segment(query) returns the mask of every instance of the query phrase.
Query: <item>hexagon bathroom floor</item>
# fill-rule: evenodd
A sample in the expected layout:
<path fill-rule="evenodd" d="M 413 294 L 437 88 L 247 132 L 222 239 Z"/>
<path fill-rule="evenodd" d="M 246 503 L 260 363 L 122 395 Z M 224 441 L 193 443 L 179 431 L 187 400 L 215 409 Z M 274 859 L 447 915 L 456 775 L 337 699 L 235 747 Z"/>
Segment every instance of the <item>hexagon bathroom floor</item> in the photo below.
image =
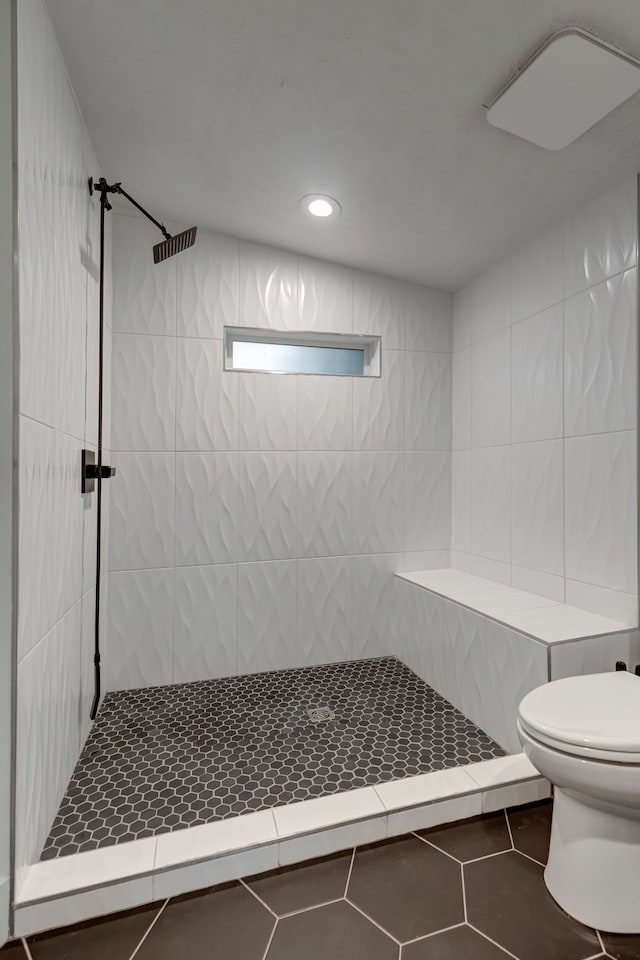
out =
<path fill-rule="evenodd" d="M 381 658 L 174 685 L 108 693 L 85 745 L 45 845 L 41 859 L 50 859 L 280 805 L 505 755 L 503 749 L 396 658 Z"/>

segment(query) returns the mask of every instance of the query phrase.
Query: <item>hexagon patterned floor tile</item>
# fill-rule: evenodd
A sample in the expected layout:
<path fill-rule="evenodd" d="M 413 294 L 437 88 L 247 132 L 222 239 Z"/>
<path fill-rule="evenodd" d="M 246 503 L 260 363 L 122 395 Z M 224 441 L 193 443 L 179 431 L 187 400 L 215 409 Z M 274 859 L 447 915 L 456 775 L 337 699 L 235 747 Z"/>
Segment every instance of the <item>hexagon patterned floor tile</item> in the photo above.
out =
<path fill-rule="evenodd" d="M 79 760 L 41 857 L 48 859 L 324 795 L 504 755 L 504 750 L 396 658 L 382 658 L 175 685 L 117 692 L 107 695 Z M 318 708 L 328 708 L 332 716 L 317 720 Z"/>

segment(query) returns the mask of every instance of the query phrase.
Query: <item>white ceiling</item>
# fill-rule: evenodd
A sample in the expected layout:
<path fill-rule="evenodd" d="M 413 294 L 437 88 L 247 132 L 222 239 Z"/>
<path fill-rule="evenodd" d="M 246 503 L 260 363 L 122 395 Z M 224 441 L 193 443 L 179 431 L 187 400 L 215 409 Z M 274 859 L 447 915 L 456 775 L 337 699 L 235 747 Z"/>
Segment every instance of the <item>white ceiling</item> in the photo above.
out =
<path fill-rule="evenodd" d="M 575 24 L 640 57 L 640 5 L 638 0 L 467 0 L 93 0 L 50 0 L 49 7 L 76 92 L 107 178 L 120 181 L 135 197 L 167 219 L 189 223 L 453 290 L 540 229 L 640 166 L 640 95 L 632 98 L 563 151 L 547 152 L 488 125 L 483 106 L 552 31 Z M 316 223 L 300 212 L 299 197 L 319 191 L 338 198 L 344 209 L 339 220 Z"/>

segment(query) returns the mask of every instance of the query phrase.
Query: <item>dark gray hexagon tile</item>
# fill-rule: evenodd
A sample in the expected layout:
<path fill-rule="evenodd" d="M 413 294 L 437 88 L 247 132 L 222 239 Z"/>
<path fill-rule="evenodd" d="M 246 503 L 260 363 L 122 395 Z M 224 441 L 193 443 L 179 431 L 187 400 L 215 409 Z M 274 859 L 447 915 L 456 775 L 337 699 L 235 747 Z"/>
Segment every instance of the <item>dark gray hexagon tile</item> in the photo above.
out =
<path fill-rule="evenodd" d="M 577 922 L 564 913 L 547 892 L 543 878 L 543 867 L 515 851 L 511 851 L 464 865 L 465 888 L 468 922 L 522 960 L 582 960 L 595 956 L 601 948 L 595 932 Z"/>
<path fill-rule="evenodd" d="M 640 960 L 640 934 L 636 935 L 608 934 L 603 932 L 601 935 L 606 952 L 614 960 Z"/>
<path fill-rule="evenodd" d="M 553 805 L 551 800 L 547 800 L 540 803 L 530 804 L 512 808 L 506 812 L 510 823 L 514 846 L 518 850 L 541 863 L 546 865 L 548 855 Z"/>
<path fill-rule="evenodd" d="M 447 824 L 419 832 L 419 834 L 440 849 L 462 862 L 466 862 L 510 849 L 512 845 L 504 811 Z"/>
<path fill-rule="evenodd" d="M 243 885 L 238 882 L 211 888 L 198 894 L 192 894 L 170 900 L 136 955 L 136 960 L 175 960 L 182 957 L 215 957 L 220 960 L 263 960 L 276 920 Z"/>
<path fill-rule="evenodd" d="M 93 960 L 128 960 L 158 914 L 162 904 L 153 904 L 120 914 L 68 927 L 52 933 L 47 933 L 28 938 L 27 941 L 33 960 L 84 960 L 89 957 Z"/>
<path fill-rule="evenodd" d="M 347 891 L 347 898 L 399 941 L 406 942 L 464 921 L 461 867 L 449 857 L 415 837 L 411 836 L 357 849 Z"/>
<path fill-rule="evenodd" d="M 506 960 L 510 955 L 467 925 L 459 927 L 430 936 L 426 938 L 404 946 L 402 952 L 402 960 Z"/>
<path fill-rule="evenodd" d="M 396 658 L 367 660 L 108 694 L 87 741 L 41 856 L 47 859 L 285 804 L 502 755 L 502 749 Z M 325 724 L 313 724 L 306 711 L 312 706 L 330 706 L 336 717 Z"/>
<path fill-rule="evenodd" d="M 250 878 L 245 881 L 261 900 L 279 916 L 327 903 L 339 899 L 344 896 L 353 853 L 349 852 L 306 862 L 292 867 L 283 868 Z"/>
<path fill-rule="evenodd" d="M 294 915 L 279 921 L 265 960 L 398 960 L 399 948 L 395 942 L 348 903 L 342 901 Z"/>

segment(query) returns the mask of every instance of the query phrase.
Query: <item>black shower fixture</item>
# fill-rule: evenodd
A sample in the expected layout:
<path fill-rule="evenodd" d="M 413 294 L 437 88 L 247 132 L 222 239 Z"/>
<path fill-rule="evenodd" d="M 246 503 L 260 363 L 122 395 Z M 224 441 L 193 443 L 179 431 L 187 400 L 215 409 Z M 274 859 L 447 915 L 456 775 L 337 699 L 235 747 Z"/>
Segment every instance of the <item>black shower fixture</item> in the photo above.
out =
<path fill-rule="evenodd" d="M 98 416 L 97 462 L 91 451 L 85 450 L 82 457 L 82 494 L 92 492 L 95 484 L 97 488 L 96 513 L 97 517 L 96 566 L 96 588 L 94 634 L 94 675 L 95 679 L 94 696 L 90 712 L 91 720 L 95 719 L 99 706 L 101 693 L 100 620 L 101 551 L 102 498 L 102 481 L 116 475 L 116 469 L 103 464 L 103 383 L 104 351 L 104 242 L 105 213 L 113 208 L 108 199 L 108 194 L 118 194 L 124 197 L 162 232 L 164 240 L 153 246 L 153 260 L 157 264 L 191 247 L 195 243 L 197 227 L 192 227 L 174 236 L 167 231 L 164 225 L 155 218 L 121 187 L 121 183 L 108 184 L 104 176 L 96 180 L 89 178 L 88 184 L 90 196 L 95 192 L 100 193 L 100 233 L 99 310 Z"/>
<path fill-rule="evenodd" d="M 172 235 L 166 229 L 165 225 L 157 220 L 130 195 L 122 187 L 120 182 L 109 185 L 103 176 L 96 181 L 89 177 L 89 191 L 91 196 L 94 191 L 100 192 L 106 210 L 111 210 L 112 206 L 105 197 L 109 193 L 122 195 L 162 232 L 165 240 L 153 246 L 153 253 L 154 263 L 159 263 L 193 246 L 196 238 L 197 227 L 193 226 L 178 234 Z"/>

